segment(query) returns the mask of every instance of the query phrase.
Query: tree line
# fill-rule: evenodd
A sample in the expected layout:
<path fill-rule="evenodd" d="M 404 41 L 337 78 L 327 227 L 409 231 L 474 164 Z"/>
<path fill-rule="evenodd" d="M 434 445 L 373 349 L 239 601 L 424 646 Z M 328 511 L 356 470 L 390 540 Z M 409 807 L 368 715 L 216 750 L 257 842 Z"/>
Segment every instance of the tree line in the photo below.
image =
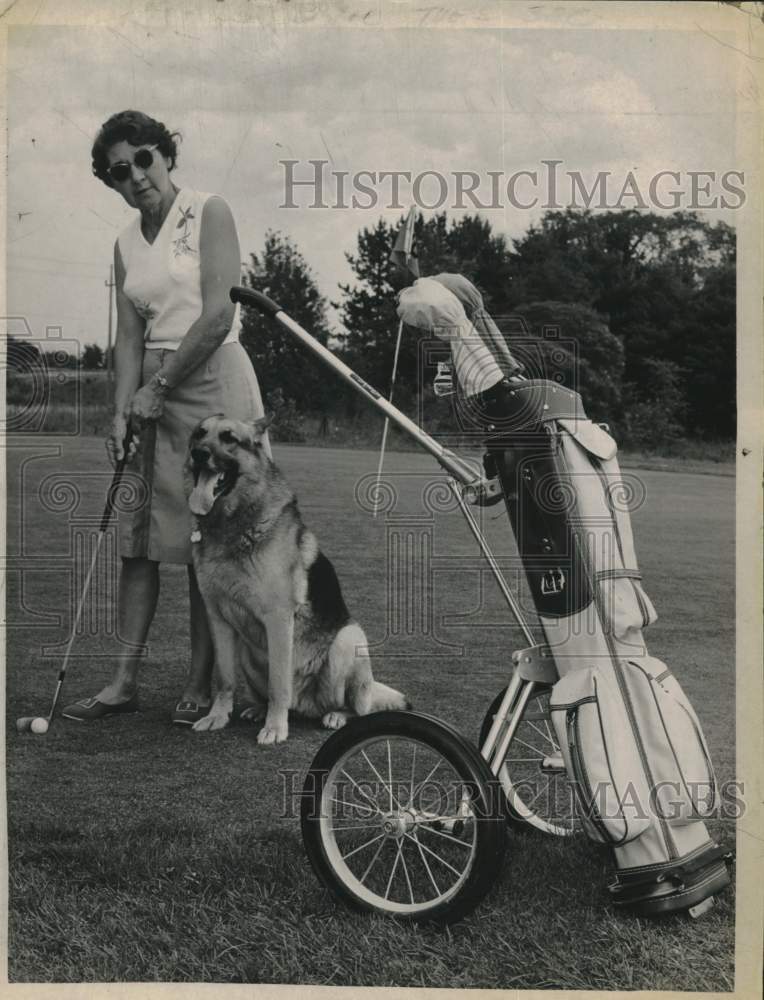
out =
<path fill-rule="evenodd" d="M 52 366 L 59 370 L 79 370 L 94 371 L 105 368 L 106 352 L 97 344 L 85 344 L 79 354 L 68 350 L 64 352 L 51 341 L 47 351 L 42 351 L 37 344 L 9 334 L 5 340 L 6 366 L 8 370 L 22 374 L 32 374 L 45 371 Z M 46 359 L 47 354 L 55 354 L 55 364 L 51 366 Z"/>
<path fill-rule="evenodd" d="M 548 212 L 521 237 L 510 242 L 479 215 L 449 219 L 446 212 L 415 220 L 415 245 L 421 275 L 458 271 L 474 282 L 512 350 L 530 377 L 551 377 L 582 392 L 589 416 L 612 423 L 625 444 L 659 444 L 671 438 L 729 439 L 736 427 L 735 232 L 724 222 L 712 224 L 695 213 L 597 212 L 567 210 Z M 311 269 L 292 239 L 280 232 L 268 232 L 262 253 L 252 254 L 244 282 L 272 297 L 295 319 L 381 392 L 388 391 L 397 331 L 396 294 L 410 281 L 389 259 L 402 218 L 396 225 L 381 220 L 359 232 L 355 249 L 346 255 L 355 280 L 339 287 L 340 296 L 333 305 L 342 322 L 342 330 L 331 330 L 327 300 L 319 293 Z M 275 391 L 302 411 L 356 414 L 363 404 L 295 340 L 254 309 L 243 313 L 242 341 L 251 356 L 266 395 Z M 394 399 L 402 406 L 431 401 L 430 379 L 418 359 L 419 333 L 406 331 L 401 346 Z"/>
<path fill-rule="evenodd" d="M 553 378 L 582 392 L 589 416 L 610 423 L 625 444 L 651 446 L 676 438 L 715 440 L 734 438 L 736 422 L 736 249 L 734 229 L 722 222 L 711 224 L 696 213 L 598 212 L 569 210 L 548 212 L 519 238 L 509 241 L 478 215 L 452 219 L 445 212 L 415 219 L 415 247 L 421 275 L 458 271 L 473 281 L 528 376 Z M 403 217 L 395 224 L 380 220 L 358 232 L 355 248 L 346 255 L 354 281 L 339 286 L 337 301 L 331 303 L 342 327 L 333 329 L 328 300 L 319 292 L 312 270 L 293 240 L 285 233 L 268 231 L 260 253 L 250 253 L 243 282 L 271 296 L 296 320 L 383 394 L 389 390 L 398 323 L 395 297 L 410 280 L 389 259 Z M 265 396 L 294 419 L 309 413 L 354 420 L 367 405 L 282 329 L 256 309 L 243 309 L 241 340 L 253 361 Z M 431 384 L 432 369 L 422 365 L 418 352 L 422 332 L 407 330 L 402 337 L 394 402 L 408 412 L 436 413 Z M 21 370 L 33 368 L 37 347 L 11 337 L 7 341 L 7 368 Z M 104 350 L 89 343 L 65 365 L 92 371 L 105 366 Z"/>

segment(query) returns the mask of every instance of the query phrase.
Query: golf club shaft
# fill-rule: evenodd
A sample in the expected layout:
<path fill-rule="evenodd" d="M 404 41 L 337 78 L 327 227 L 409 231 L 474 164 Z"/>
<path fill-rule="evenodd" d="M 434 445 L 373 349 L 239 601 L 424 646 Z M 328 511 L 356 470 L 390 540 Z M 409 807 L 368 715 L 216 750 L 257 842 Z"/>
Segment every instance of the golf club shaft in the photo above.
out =
<path fill-rule="evenodd" d="M 96 543 L 76 611 L 74 620 L 65 652 L 63 661 L 58 675 L 56 687 L 47 718 L 49 724 L 55 712 L 62 690 L 70 654 L 82 615 L 85 601 L 88 594 L 92 577 L 104 537 L 113 511 L 115 499 L 129 456 L 129 447 L 132 435 L 131 427 L 129 422 L 123 444 L 123 455 L 116 467 L 108 490 L 106 503 L 100 524 Z"/>
<path fill-rule="evenodd" d="M 385 455 L 386 443 L 389 427 L 389 417 L 386 415 L 384 424 L 376 482 L 374 516 L 376 519 L 378 506 L 376 499 L 378 495 Z M 400 320 L 398 330 L 395 349 L 391 380 L 391 386 L 389 396 L 389 401 L 392 405 L 396 377 L 398 360 L 403 328 L 403 320 Z"/>
<path fill-rule="evenodd" d="M 465 501 L 455 482 L 449 480 L 449 485 L 471 531 L 489 565 L 495 579 L 516 621 L 522 632 L 528 646 L 532 646 L 536 643 L 534 637 L 526 620 L 519 603 L 514 596 L 502 573 L 497 561 L 486 541 L 474 516 Z"/>
<path fill-rule="evenodd" d="M 83 588 L 76 611 L 73 625 L 66 648 L 62 665 L 59 671 L 56 688 L 48 715 L 48 721 L 51 721 L 59 700 L 66 672 L 69 657 L 81 618 L 84 605 L 89 589 L 92 576 L 97 560 L 105 533 L 102 527 L 98 533 L 98 537 Z"/>

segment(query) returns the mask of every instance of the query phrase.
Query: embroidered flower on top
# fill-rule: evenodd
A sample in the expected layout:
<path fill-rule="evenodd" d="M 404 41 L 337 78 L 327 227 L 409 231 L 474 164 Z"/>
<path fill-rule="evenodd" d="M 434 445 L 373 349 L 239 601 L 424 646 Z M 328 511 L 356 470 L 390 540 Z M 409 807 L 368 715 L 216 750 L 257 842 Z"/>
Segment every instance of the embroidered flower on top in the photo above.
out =
<path fill-rule="evenodd" d="M 177 257 L 186 254 L 194 254 L 198 251 L 191 245 L 190 220 L 195 218 L 191 206 L 185 209 L 179 206 L 180 217 L 176 225 L 176 229 L 183 228 L 183 232 L 172 242 L 174 256 Z"/>
<path fill-rule="evenodd" d="M 148 321 L 152 320 L 156 314 L 154 307 L 147 301 L 142 299 L 134 299 L 133 302 L 136 310 L 142 318 Z"/>

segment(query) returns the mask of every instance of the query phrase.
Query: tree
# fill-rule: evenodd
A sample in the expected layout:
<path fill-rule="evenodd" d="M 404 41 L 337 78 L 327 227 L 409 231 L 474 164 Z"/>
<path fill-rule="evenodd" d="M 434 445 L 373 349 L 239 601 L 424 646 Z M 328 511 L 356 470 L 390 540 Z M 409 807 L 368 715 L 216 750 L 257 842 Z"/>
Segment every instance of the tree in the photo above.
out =
<path fill-rule="evenodd" d="M 720 265 L 706 274 L 703 284 L 695 296 L 688 316 L 683 359 L 684 389 L 687 401 L 686 424 L 691 435 L 735 437 L 736 426 L 736 275 L 734 266 Z"/>
<path fill-rule="evenodd" d="M 464 273 L 479 287 L 488 309 L 501 325 L 519 314 L 532 325 L 531 347 L 542 367 L 554 366 L 552 341 L 542 343 L 541 328 L 558 325 L 562 340 L 575 339 L 578 356 L 575 376 L 593 416 L 613 420 L 635 410 L 631 428 L 643 427 L 652 409 L 669 438 L 680 430 L 692 436 L 733 435 L 735 428 L 735 231 L 724 222 L 710 223 L 696 212 L 652 213 L 633 210 L 600 212 L 568 210 L 548 212 L 509 248 L 503 237 L 492 233 L 491 224 L 475 215 L 449 221 L 445 212 L 416 220 L 415 241 L 422 275 L 447 271 Z M 338 306 L 347 332 L 342 340 L 348 362 L 381 391 L 388 391 L 398 324 L 394 298 L 408 280 L 389 263 L 389 253 L 403 218 L 394 226 L 381 221 L 359 233 L 357 251 L 347 256 L 357 283 L 340 287 L 344 297 Z M 417 334 L 403 335 L 395 397 L 402 402 L 419 389 L 429 373 L 417 371 Z M 668 408 L 656 403 L 663 391 L 672 397 Z M 564 361 L 571 372 L 572 357 Z"/>
<path fill-rule="evenodd" d="M 552 299 L 590 305 L 608 317 L 614 330 L 618 331 L 622 317 L 631 316 L 634 297 L 652 289 L 655 277 L 660 275 L 659 287 L 698 289 L 709 269 L 734 264 L 735 244 L 734 230 L 723 222 L 712 225 L 693 212 L 665 214 L 630 211 L 607 212 L 569 211 L 550 211 L 522 237 L 514 242 L 511 264 L 513 302 Z M 651 304 L 650 314 L 665 314 L 667 304 L 664 297 Z"/>
<path fill-rule="evenodd" d="M 524 301 L 556 300 L 587 305 L 596 310 L 622 342 L 625 354 L 624 379 L 630 384 L 629 405 L 652 400 L 657 363 L 667 362 L 687 406 L 676 411 L 684 413 L 685 429 L 690 434 L 718 435 L 735 433 L 735 313 L 734 296 L 735 232 L 723 222 L 711 224 L 692 211 L 661 214 L 634 211 L 593 213 L 569 210 L 548 213 L 515 243 L 511 259 L 510 305 L 515 307 Z"/>
<path fill-rule="evenodd" d="M 612 333 L 603 317 L 590 307 L 564 302 L 546 301 L 517 306 L 514 311 L 526 324 L 528 335 L 509 335 L 508 342 L 513 354 L 525 367 L 527 377 L 550 379 L 581 393 L 587 414 L 595 420 L 615 419 L 620 408 L 624 367 L 624 350 L 621 341 Z"/>
<path fill-rule="evenodd" d="M 85 370 L 95 370 L 104 368 L 104 351 L 98 344 L 86 344 L 82 351 L 80 361 L 80 367 Z"/>
<path fill-rule="evenodd" d="M 373 228 L 364 228 L 359 234 L 356 254 L 346 254 L 346 259 L 355 273 L 358 282 L 355 286 L 339 285 L 345 301 L 335 304 L 340 312 L 345 330 L 339 337 L 342 355 L 346 363 L 381 392 L 387 393 L 393 364 L 396 333 L 399 321 L 396 312 L 396 294 L 407 283 L 389 258 L 395 237 L 395 230 L 380 219 Z M 416 345 L 411 337 L 403 337 L 397 372 L 402 386 L 412 383 L 416 374 Z"/>
<path fill-rule="evenodd" d="M 6 364 L 9 369 L 20 372 L 38 372 L 46 370 L 46 362 L 37 345 L 9 334 L 6 340 Z"/>
<path fill-rule="evenodd" d="M 257 309 L 242 307 L 241 341 L 253 362 L 263 393 L 266 397 L 280 391 L 285 404 L 292 400 L 304 411 L 324 409 L 334 394 L 334 387 L 323 367 L 302 345 Z M 319 292 L 311 270 L 291 237 L 270 229 L 266 234 L 264 250 L 260 255 L 252 252 L 250 265 L 245 274 L 245 284 L 266 294 L 280 304 L 285 311 L 323 344 L 327 343 L 330 333 L 326 317 L 326 302 Z"/>
<path fill-rule="evenodd" d="M 628 382 L 624 387 L 624 417 L 619 429 L 622 443 L 628 446 L 654 448 L 683 436 L 687 404 L 683 386 L 682 374 L 678 366 L 669 361 L 650 358 L 645 358 L 642 363 L 649 376 L 638 386 Z"/>

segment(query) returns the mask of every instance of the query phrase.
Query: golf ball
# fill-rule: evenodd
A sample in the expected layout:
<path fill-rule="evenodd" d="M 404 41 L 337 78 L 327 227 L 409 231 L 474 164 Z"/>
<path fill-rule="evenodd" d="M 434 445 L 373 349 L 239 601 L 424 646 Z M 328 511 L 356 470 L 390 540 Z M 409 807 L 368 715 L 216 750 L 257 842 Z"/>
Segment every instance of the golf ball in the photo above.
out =
<path fill-rule="evenodd" d="M 31 726 L 31 731 L 35 734 L 45 734 L 48 730 L 48 723 L 46 719 L 41 717 L 33 719 Z"/>

